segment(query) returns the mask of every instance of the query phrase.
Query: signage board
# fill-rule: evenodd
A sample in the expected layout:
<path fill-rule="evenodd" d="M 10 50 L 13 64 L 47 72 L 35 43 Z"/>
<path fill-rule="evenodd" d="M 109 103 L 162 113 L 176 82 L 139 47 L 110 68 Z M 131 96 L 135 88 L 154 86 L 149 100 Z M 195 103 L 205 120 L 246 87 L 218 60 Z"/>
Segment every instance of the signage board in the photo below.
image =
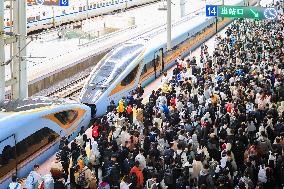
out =
<path fill-rule="evenodd" d="M 267 7 L 247 6 L 230 6 L 210 5 L 206 5 L 206 16 L 209 17 L 217 16 L 218 17 L 238 18 L 247 18 L 263 20 L 264 19 L 268 19 L 272 20 L 277 19 L 278 13 L 276 8 L 272 7 Z"/>

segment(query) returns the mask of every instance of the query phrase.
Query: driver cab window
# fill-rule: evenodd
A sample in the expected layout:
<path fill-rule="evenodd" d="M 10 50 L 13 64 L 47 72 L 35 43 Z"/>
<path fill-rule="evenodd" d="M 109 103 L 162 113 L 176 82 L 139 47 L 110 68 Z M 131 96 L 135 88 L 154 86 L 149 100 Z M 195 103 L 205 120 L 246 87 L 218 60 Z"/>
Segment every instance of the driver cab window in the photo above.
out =
<path fill-rule="evenodd" d="M 69 110 L 67 111 L 59 112 L 53 115 L 64 125 L 66 125 L 71 123 L 77 118 L 78 114 L 78 112 L 74 110 Z"/>
<path fill-rule="evenodd" d="M 124 86 L 128 85 L 129 84 L 134 80 L 138 70 L 138 64 L 126 77 L 122 80 L 121 85 Z"/>

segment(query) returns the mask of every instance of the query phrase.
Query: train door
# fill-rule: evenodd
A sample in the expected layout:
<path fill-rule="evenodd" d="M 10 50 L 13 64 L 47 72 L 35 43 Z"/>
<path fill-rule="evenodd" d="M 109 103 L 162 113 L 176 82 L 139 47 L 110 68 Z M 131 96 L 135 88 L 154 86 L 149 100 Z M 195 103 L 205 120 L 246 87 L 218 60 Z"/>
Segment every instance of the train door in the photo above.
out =
<path fill-rule="evenodd" d="M 8 176 L 7 174 L 11 172 L 12 173 L 16 173 L 17 175 L 17 156 L 16 145 L 16 141 L 15 134 L 13 134 L 4 139 L 0 141 L 0 175 L 1 181 L 4 180 L 4 176 Z"/>
<path fill-rule="evenodd" d="M 160 49 L 154 53 L 154 64 L 155 78 L 156 78 L 163 73 L 164 69 L 163 53 L 163 48 Z"/>
<path fill-rule="evenodd" d="M 160 48 L 159 51 L 160 57 L 160 61 L 159 59 L 161 66 L 161 73 L 164 72 L 164 57 L 163 48 Z"/>

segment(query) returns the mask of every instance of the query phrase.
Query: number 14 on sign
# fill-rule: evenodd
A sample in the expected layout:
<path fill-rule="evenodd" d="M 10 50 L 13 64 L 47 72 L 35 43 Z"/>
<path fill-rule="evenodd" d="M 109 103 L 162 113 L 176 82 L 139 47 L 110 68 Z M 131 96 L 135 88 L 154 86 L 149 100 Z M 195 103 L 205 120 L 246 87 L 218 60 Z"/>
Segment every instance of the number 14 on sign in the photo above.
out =
<path fill-rule="evenodd" d="M 206 5 L 206 16 L 208 17 L 210 17 L 213 16 L 211 17 L 215 16 L 213 17 L 217 16 L 217 6 L 215 5 Z"/>

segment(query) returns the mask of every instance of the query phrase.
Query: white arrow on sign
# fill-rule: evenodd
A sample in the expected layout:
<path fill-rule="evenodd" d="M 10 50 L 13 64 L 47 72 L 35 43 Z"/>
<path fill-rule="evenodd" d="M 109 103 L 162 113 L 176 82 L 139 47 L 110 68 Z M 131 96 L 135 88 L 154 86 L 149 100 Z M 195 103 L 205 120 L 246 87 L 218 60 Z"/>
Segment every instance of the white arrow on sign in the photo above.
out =
<path fill-rule="evenodd" d="M 259 13 L 254 11 L 255 10 L 250 9 L 250 10 L 254 15 L 255 18 L 258 18 L 259 17 Z"/>

